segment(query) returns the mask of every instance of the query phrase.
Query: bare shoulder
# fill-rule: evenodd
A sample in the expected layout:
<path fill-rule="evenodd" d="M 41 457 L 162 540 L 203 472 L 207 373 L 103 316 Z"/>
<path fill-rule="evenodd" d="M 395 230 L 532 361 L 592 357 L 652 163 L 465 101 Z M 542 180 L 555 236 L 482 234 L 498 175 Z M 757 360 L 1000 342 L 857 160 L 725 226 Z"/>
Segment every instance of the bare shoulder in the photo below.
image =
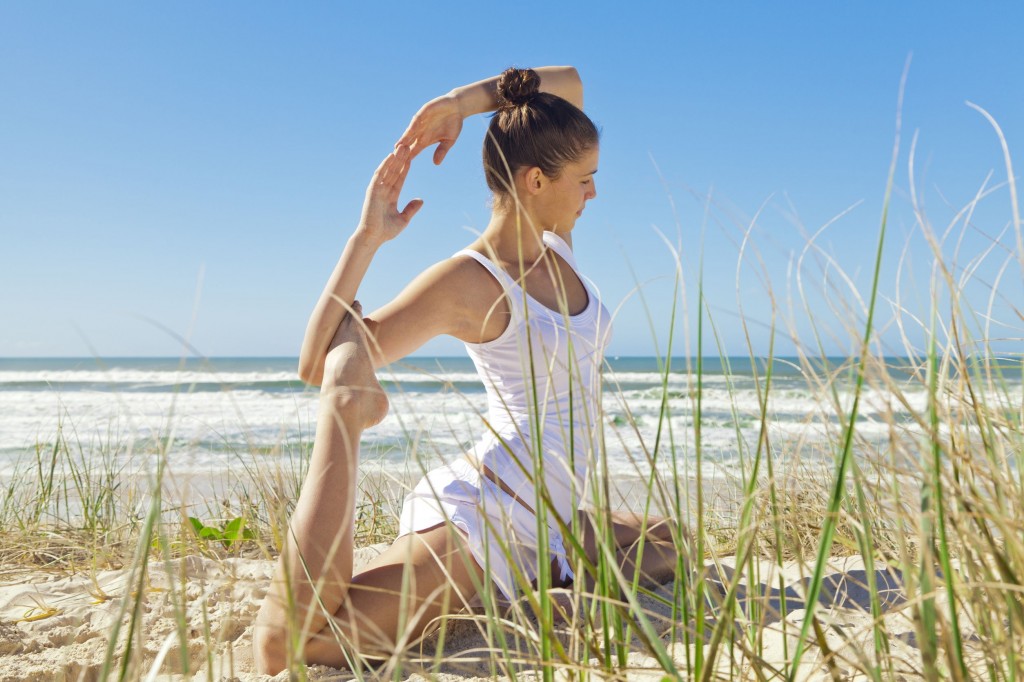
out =
<path fill-rule="evenodd" d="M 456 301 L 466 303 L 470 308 L 475 300 L 482 297 L 491 302 L 503 292 L 501 286 L 483 265 L 470 256 L 457 254 L 431 266 L 413 281 L 431 289 L 434 294 L 442 294 Z"/>
<path fill-rule="evenodd" d="M 399 295 L 366 318 L 375 335 L 378 347 L 375 364 L 380 366 L 410 354 L 431 338 L 441 335 L 450 335 L 468 343 L 478 343 L 498 337 L 507 325 L 509 316 L 501 286 L 486 269 L 469 256 L 455 256 L 436 263 L 425 270 L 412 280 Z"/>
<path fill-rule="evenodd" d="M 385 317 L 403 310 L 413 308 L 420 312 L 428 312 L 436 321 L 447 320 L 451 322 L 458 313 L 467 288 L 472 284 L 473 276 L 472 267 L 465 264 L 461 258 L 449 258 L 431 265 L 416 276 L 396 298 L 376 312 L 371 317 Z M 446 328 L 442 333 L 448 333 Z"/>
<path fill-rule="evenodd" d="M 471 256 L 457 254 L 444 262 L 451 289 L 453 300 L 461 311 L 459 329 L 453 334 L 461 340 L 472 343 L 481 343 L 489 341 L 500 336 L 508 324 L 510 312 L 503 287 L 486 267 Z"/>
<path fill-rule="evenodd" d="M 446 261 L 451 271 L 451 276 L 458 285 L 466 288 L 466 293 L 474 298 L 483 297 L 489 305 L 504 292 L 503 287 L 485 265 L 472 256 L 464 254 L 457 254 Z"/>

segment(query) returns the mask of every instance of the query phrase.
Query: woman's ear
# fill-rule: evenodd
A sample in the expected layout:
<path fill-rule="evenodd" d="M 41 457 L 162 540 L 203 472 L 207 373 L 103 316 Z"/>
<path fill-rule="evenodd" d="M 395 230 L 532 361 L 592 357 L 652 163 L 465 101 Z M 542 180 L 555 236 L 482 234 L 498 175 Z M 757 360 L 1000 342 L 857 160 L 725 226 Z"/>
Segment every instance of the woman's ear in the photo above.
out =
<path fill-rule="evenodd" d="M 543 188 L 547 180 L 543 173 L 539 167 L 533 167 L 526 169 L 524 175 L 524 181 L 526 189 L 529 194 L 536 194 Z"/>

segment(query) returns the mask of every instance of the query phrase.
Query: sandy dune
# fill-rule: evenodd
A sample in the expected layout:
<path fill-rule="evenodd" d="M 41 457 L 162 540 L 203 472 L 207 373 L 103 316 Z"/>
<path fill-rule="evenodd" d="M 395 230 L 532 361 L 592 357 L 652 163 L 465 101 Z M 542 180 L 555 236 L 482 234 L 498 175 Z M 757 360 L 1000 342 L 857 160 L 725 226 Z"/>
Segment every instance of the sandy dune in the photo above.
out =
<path fill-rule="evenodd" d="M 145 652 L 139 667 L 130 671 L 130 679 L 183 679 L 183 656 L 187 657 L 192 679 L 269 679 L 254 672 L 250 647 L 253 620 L 273 569 L 270 561 L 239 559 L 217 560 L 193 556 L 174 562 L 169 571 L 161 564 L 152 565 L 141 603 L 141 625 L 130 642 Z M 0 592 L 0 680 L 98 680 L 114 626 L 122 622 L 117 653 L 125 651 L 128 615 L 123 598 L 136 594 L 138 578 L 128 569 L 65 577 L 37 573 L 9 571 Z M 764 663 L 781 668 L 787 650 L 790 656 L 806 611 L 801 597 L 806 579 L 797 565 L 788 565 L 781 574 L 767 562 L 760 563 L 760 584 L 737 588 L 750 617 L 764 624 L 761 644 L 752 644 L 743 623 L 736 623 L 722 646 L 733 645 L 733 658 L 743 659 L 742 649 L 760 646 Z M 835 671 L 845 677 L 853 673 L 850 660 L 873 649 L 871 619 L 863 565 L 859 559 L 835 559 L 827 581 L 820 610 L 827 647 L 836 652 Z M 469 618 L 448 626 L 443 656 L 434 656 L 435 641 L 427 639 L 420 651 L 430 677 L 456 680 L 492 677 L 491 668 L 482 652 L 488 645 L 476 622 Z M 912 676 L 920 661 L 900 574 L 882 569 L 876 571 L 876 581 L 882 600 L 892 659 L 900 663 L 899 670 Z M 670 609 L 657 599 L 644 596 L 639 601 L 657 632 L 666 632 L 672 627 Z M 626 677 L 660 679 L 660 666 L 648 653 L 632 652 Z M 808 678 L 831 677 L 819 647 L 810 643 L 803 665 Z M 732 571 L 729 558 L 720 562 L 721 574 L 713 568 L 708 590 L 711 602 L 722 592 Z M 352 674 L 316 666 L 309 671 L 312 679 L 350 679 Z M 175 619 L 183 619 L 189 636 L 182 653 Z M 668 649 L 682 666 L 688 653 L 681 644 Z M 559 636 L 571 651 L 572 626 L 564 625 Z M 357 564 L 379 551 L 377 546 L 359 550 Z M 188 611 L 178 615 L 174 606 L 184 590 Z M 670 597 L 674 586 L 668 583 L 658 591 Z M 707 620 L 708 633 L 716 624 L 712 613 Z M 390 675 L 387 665 L 378 672 Z M 720 662 L 728 665 L 728 654 Z"/>

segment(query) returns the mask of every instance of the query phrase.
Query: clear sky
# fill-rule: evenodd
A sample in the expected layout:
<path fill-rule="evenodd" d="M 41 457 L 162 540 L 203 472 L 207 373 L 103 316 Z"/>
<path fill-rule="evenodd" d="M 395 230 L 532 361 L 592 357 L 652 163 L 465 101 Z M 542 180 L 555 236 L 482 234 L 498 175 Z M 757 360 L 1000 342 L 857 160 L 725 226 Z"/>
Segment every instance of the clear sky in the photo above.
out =
<path fill-rule="evenodd" d="M 270 2 L 66 3 L 27 1 L 0 3 L 0 356 L 156 356 L 181 354 L 180 334 L 204 355 L 297 355 L 307 316 L 357 219 L 368 177 L 422 103 L 458 85 L 496 74 L 509 65 L 572 64 L 584 79 L 587 111 L 603 129 L 598 194 L 574 232 L 578 260 L 618 315 L 612 355 L 648 355 L 667 342 L 675 267 L 658 231 L 682 248 L 681 318 L 694 328 L 698 269 L 703 252 L 705 294 L 725 352 L 745 354 L 740 305 L 757 353 L 766 351 L 771 308 L 759 258 L 779 307 L 778 324 L 791 317 L 804 343 L 812 342 L 808 319 L 819 323 L 830 352 L 845 352 L 851 343 L 841 321 L 856 304 L 850 286 L 867 295 L 895 130 L 900 77 L 911 56 L 903 109 L 903 132 L 882 275 L 884 339 L 900 352 L 892 310 L 898 295 L 911 344 L 921 344 L 913 317 L 927 320 L 932 254 L 912 212 L 909 155 L 916 131 L 915 192 L 936 232 L 954 226 L 942 253 L 957 277 L 974 272 L 965 295 L 982 314 L 1002 266 L 1011 259 L 998 285 L 991 338 L 1019 350 L 1023 323 L 1011 313 L 1024 302 L 1002 151 L 991 125 L 964 101 L 983 106 L 1000 123 L 1019 169 L 1024 168 L 1024 11 L 1022 3 L 758 2 L 714 3 L 482 3 Z M 479 159 L 484 117 L 467 122 L 459 142 L 440 168 L 419 157 L 405 192 L 427 202 L 405 234 L 382 248 L 358 296 L 369 310 L 384 303 L 420 270 L 460 249 L 490 216 Z M 968 227 L 954 219 L 992 173 Z M 460 354 L 458 343 L 442 338 L 421 349 L 424 354 Z M 842 213 L 814 242 L 822 248 L 797 263 L 809 235 Z M 752 224 L 746 260 L 737 268 L 739 243 Z M 653 316 L 653 333 L 635 291 L 638 282 Z M 793 349 L 783 333 L 778 351 Z"/>

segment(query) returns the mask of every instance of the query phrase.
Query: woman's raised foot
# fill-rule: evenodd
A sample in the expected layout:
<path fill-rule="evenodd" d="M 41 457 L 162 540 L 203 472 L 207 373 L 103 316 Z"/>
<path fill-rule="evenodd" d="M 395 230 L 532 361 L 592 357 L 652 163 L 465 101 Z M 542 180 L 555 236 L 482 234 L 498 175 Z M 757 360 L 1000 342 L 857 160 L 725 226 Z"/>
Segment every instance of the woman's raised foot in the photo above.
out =
<path fill-rule="evenodd" d="M 355 418 L 359 427 L 367 428 L 381 422 L 387 414 L 389 405 L 387 397 L 376 377 L 370 357 L 362 319 L 362 310 L 359 302 L 353 302 L 353 311 L 343 319 L 330 344 L 326 359 L 324 377 L 321 389 L 322 396 L 332 398 L 341 416 Z"/>

